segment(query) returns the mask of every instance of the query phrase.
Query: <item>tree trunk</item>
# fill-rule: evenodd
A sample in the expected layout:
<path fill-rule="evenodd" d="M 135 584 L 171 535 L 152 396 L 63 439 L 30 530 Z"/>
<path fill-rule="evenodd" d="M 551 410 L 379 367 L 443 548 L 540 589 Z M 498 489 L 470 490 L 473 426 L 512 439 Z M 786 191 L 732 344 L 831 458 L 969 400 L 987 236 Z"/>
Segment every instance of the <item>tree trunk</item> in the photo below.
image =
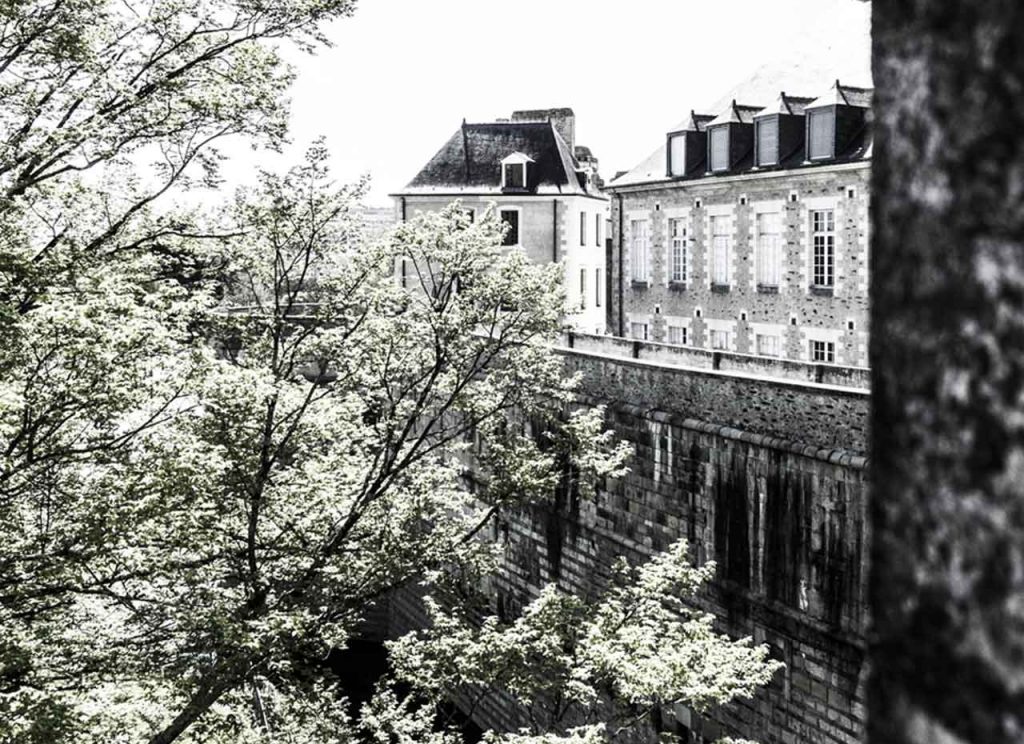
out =
<path fill-rule="evenodd" d="M 222 677 L 217 677 L 213 684 L 202 684 L 183 709 L 163 730 L 156 734 L 149 740 L 149 744 L 169 744 L 177 739 L 183 733 L 218 700 L 221 695 L 233 686 L 234 681 L 231 676 L 227 675 Z"/>
<path fill-rule="evenodd" d="M 871 637 L 868 707 L 869 742 L 873 744 L 1010 744 L 1024 741 L 1024 329 L 1024 53 L 1024 4 L 1018 0 L 875 0 L 873 18 L 873 66 L 877 96 L 872 198 L 871 365 L 873 369 Z"/>

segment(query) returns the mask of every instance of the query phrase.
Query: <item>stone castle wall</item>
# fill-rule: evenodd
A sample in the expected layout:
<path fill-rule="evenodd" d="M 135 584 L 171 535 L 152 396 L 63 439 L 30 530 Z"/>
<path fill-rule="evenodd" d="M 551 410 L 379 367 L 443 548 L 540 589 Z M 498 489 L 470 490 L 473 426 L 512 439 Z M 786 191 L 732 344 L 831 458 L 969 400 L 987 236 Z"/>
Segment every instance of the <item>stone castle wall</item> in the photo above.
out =
<path fill-rule="evenodd" d="M 494 587 L 496 608 L 513 615 L 549 581 L 583 595 L 594 595 L 606 584 L 612 562 L 621 554 L 638 563 L 685 536 L 696 560 L 717 562 L 717 578 L 698 600 L 718 617 L 721 630 L 770 644 L 773 655 L 787 665 L 757 697 L 702 716 L 682 706 L 663 711 L 651 728 L 678 732 L 686 742 L 710 742 L 721 735 L 744 736 L 769 744 L 854 744 L 863 734 L 866 526 L 865 425 L 869 404 L 866 391 L 797 381 L 757 380 L 731 374 L 562 350 L 569 371 L 582 373 L 583 404 L 607 406 L 608 425 L 637 448 L 630 474 L 598 484 L 593 501 L 563 493 L 553 504 L 501 515 L 492 537 L 503 544 L 507 559 Z M 475 713 L 479 723 L 511 730 L 523 724 L 522 712 L 500 699 L 492 699 Z M 413 628 L 421 620 L 414 592 L 393 599 L 393 631 Z"/>

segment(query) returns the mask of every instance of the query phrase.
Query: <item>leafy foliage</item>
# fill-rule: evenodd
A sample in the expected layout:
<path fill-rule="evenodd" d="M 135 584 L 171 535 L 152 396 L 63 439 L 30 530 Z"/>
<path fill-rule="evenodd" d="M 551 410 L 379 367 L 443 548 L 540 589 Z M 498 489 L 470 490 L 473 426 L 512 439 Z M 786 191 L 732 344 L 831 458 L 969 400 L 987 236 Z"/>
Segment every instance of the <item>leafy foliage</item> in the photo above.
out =
<path fill-rule="evenodd" d="M 549 348 L 563 311 L 560 267 L 532 265 L 521 251 L 501 248 L 502 226 L 491 211 L 471 223 L 456 206 L 411 220 L 377 243 L 363 240 L 356 208 L 364 186 L 332 187 L 321 147 L 285 176 L 266 175 L 220 208 L 181 207 L 175 197 L 218 184 L 216 143 L 235 135 L 272 149 L 283 142 L 288 114 L 283 97 L 292 75 L 275 52 L 279 43 L 321 44 L 323 22 L 352 13 L 352 0 L 149 0 L 19 0 L 0 7 L 0 320 L 0 706 L 1 742 L 454 742 L 458 732 L 435 728 L 431 702 L 460 683 L 503 685 L 530 703 L 555 696 L 583 706 L 607 689 L 640 706 L 684 695 L 707 705 L 746 691 L 768 671 L 757 651 L 716 638 L 701 618 L 654 600 L 654 593 L 702 577 L 671 573 L 682 552 L 653 563 L 633 590 L 627 578 L 595 607 L 550 590 L 511 627 L 468 625 L 455 607 L 434 606 L 440 628 L 447 622 L 470 663 L 462 664 L 439 639 L 405 640 L 395 648 L 405 677 L 422 691 L 411 698 L 384 687 L 356 721 L 324 667 L 327 653 L 344 645 L 372 603 L 396 587 L 419 579 L 451 599 L 492 570 L 496 556 L 479 532 L 500 509 L 546 499 L 568 467 L 583 492 L 596 476 L 621 473 L 629 450 L 603 429 L 603 410 L 573 408 L 573 383 Z M 655 633 L 676 634 L 723 668 L 687 675 L 677 654 L 660 661 L 649 654 Z M 612 734 L 594 726 L 549 735 L 552 741 L 594 741 Z M 481 664 L 503 663 L 502 677 L 475 679 Z M 525 424 L 538 422 L 547 434 L 542 447 Z M 650 682 L 652 673 L 674 679 L 672 688 Z M 627 658 L 646 660 L 632 672 Z"/>
<path fill-rule="evenodd" d="M 587 602 L 548 585 L 514 622 L 502 623 L 492 616 L 479 624 L 428 599 L 432 627 L 388 644 L 397 677 L 435 700 L 450 698 L 467 689 L 473 690 L 474 707 L 499 690 L 528 708 L 534 731 L 512 736 L 492 735 L 492 741 L 527 743 L 604 741 L 607 733 L 613 741 L 659 706 L 683 701 L 700 712 L 738 697 L 751 697 L 756 687 L 767 683 L 782 664 L 767 660 L 767 647 L 753 647 L 749 638 L 733 641 L 714 632 L 712 615 L 691 608 L 696 592 L 714 573 L 713 562 L 696 569 L 688 561 L 685 539 L 638 569 L 619 561 L 611 587 L 597 600 Z M 563 730 L 565 739 L 548 732 Z"/>

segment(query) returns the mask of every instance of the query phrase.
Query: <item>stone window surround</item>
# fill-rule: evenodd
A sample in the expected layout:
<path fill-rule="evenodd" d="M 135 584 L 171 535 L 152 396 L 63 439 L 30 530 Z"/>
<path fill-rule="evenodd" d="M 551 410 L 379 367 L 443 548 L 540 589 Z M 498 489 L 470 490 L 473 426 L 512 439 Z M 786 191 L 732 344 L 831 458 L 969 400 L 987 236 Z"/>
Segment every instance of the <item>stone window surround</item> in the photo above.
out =
<path fill-rule="evenodd" d="M 801 327 L 799 331 L 800 341 L 800 361 L 811 362 L 810 345 L 812 341 L 821 341 L 835 343 L 835 364 L 842 358 L 843 348 L 843 338 L 845 327 L 840 329 L 811 327 Z"/>
<path fill-rule="evenodd" d="M 645 281 L 650 284 L 651 276 L 651 263 L 650 259 L 651 239 L 650 225 L 651 221 L 651 211 L 646 209 L 627 210 L 624 215 L 625 219 L 624 231 L 626 235 L 626 241 L 628 264 L 629 270 L 628 275 L 631 281 Z M 647 264 L 645 273 L 646 279 L 642 280 L 636 278 L 636 273 L 634 269 L 633 242 L 633 222 L 647 222 L 648 233 Z"/>
<path fill-rule="evenodd" d="M 737 321 L 728 319 L 704 318 L 704 348 L 714 351 L 721 351 L 736 352 L 736 331 Z M 725 332 L 729 334 L 729 341 L 727 349 L 713 349 L 711 343 L 711 331 L 721 332 Z"/>
<path fill-rule="evenodd" d="M 651 340 L 652 322 L 652 315 L 639 313 L 626 313 L 626 323 L 629 329 L 629 333 L 628 338 L 632 340 L 648 341 Z M 632 326 L 635 324 L 641 324 L 647 326 L 646 338 L 640 339 L 635 338 L 632 333 Z"/>
<path fill-rule="evenodd" d="M 692 330 L 692 318 L 683 316 L 667 315 L 663 316 L 665 323 L 665 334 L 664 343 L 674 343 L 670 340 L 668 328 L 672 327 L 680 327 L 685 329 L 687 339 L 685 345 L 690 347 L 693 343 Z"/>
<path fill-rule="evenodd" d="M 682 286 L 689 290 L 693 281 L 694 268 L 692 258 L 693 253 L 692 246 L 694 242 L 693 217 L 690 207 L 675 207 L 664 209 L 663 243 L 665 252 L 665 269 L 663 282 L 665 286 Z M 684 261 L 687 268 L 684 282 L 670 281 L 672 241 L 671 232 L 671 222 L 677 219 L 685 220 L 686 236 L 684 240 Z"/>
<path fill-rule="evenodd" d="M 735 205 L 731 202 L 718 204 L 704 204 L 704 222 L 705 274 L 713 284 L 714 276 L 714 256 L 712 226 L 712 218 L 726 217 L 729 222 L 729 242 L 727 258 L 729 277 L 729 287 L 733 282 L 736 272 L 735 262 L 736 256 L 735 246 L 737 237 L 736 232 Z"/>
<path fill-rule="evenodd" d="M 842 230 L 838 229 L 843 215 L 839 198 L 835 196 L 817 196 L 803 199 L 799 204 L 800 225 L 799 229 L 802 291 L 806 295 L 812 294 L 811 287 L 813 279 L 813 265 L 812 212 L 825 209 L 833 210 L 836 225 L 833 256 L 835 268 L 833 291 L 837 295 L 841 287 L 841 275 L 839 269 L 843 252 Z"/>
<path fill-rule="evenodd" d="M 786 350 L 785 350 L 788 325 L 780 323 L 748 322 L 748 330 L 750 337 L 752 353 L 758 354 L 757 345 L 757 336 L 775 336 L 779 338 L 779 356 L 770 358 L 786 358 Z"/>
<path fill-rule="evenodd" d="M 757 223 L 758 214 L 775 212 L 779 214 L 780 242 L 779 272 L 780 272 L 778 288 L 779 292 L 783 292 L 786 273 L 786 238 L 787 225 L 786 216 L 786 199 L 777 199 L 775 200 L 761 200 L 750 202 L 750 215 L 748 237 L 748 242 L 752 249 L 752 269 L 750 283 L 751 291 L 757 291 L 760 268 L 758 264 L 758 252 L 757 248 L 759 237 Z"/>

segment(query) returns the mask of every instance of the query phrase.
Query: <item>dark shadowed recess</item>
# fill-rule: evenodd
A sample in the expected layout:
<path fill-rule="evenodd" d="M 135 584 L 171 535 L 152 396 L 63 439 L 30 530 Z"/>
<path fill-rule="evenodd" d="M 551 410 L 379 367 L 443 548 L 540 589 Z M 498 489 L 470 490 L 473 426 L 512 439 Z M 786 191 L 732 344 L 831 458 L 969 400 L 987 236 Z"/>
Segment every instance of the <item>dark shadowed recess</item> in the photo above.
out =
<path fill-rule="evenodd" d="M 388 670 L 387 652 L 382 642 L 377 641 L 350 639 L 345 649 L 333 648 L 327 659 L 327 666 L 338 676 L 343 690 L 350 703 L 349 715 L 356 717 L 362 705 L 369 701 L 373 693 L 375 685 Z M 438 723 L 442 720 L 450 720 L 460 727 L 466 744 L 475 744 L 482 739 L 482 730 L 467 719 L 452 704 L 439 712 Z M 407 694 L 409 689 L 400 689 L 400 694 Z"/>

